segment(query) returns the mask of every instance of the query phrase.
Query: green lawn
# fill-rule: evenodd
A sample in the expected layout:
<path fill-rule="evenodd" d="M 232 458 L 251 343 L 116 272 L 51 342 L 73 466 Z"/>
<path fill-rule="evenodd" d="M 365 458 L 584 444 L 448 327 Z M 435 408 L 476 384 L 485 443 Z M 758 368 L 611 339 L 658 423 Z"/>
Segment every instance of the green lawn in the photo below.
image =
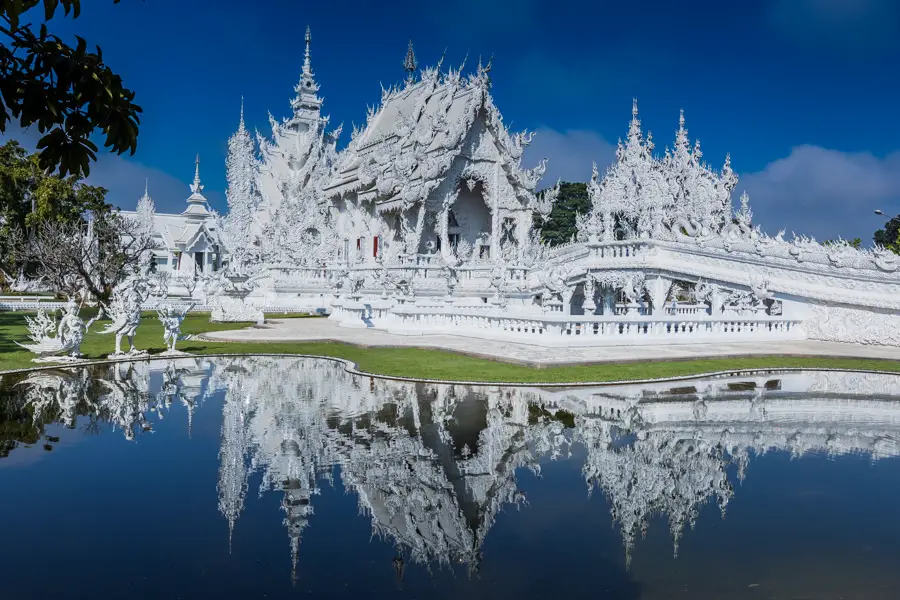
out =
<path fill-rule="evenodd" d="M 361 370 L 384 375 L 437 379 L 494 382 L 547 382 L 568 383 L 673 377 L 720 371 L 778 368 L 827 368 L 893 371 L 900 372 L 900 361 L 865 359 L 848 359 L 769 356 L 755 357 L 586 365 L 537 368 L 472 357 L 446 351 L 412 348 L 365 348 L 342 343 L 322 342 L 250 343 L 189 341 L 178 343 L 179 350 L 199 354 L 240 353 L 255 354 L 308 354 L 345 358 L 358 364 Z M 28 342 L 23 313 L 0 312 L 0 370 L 34 367 L 31 354 L 15 345 L 13 341 Z M 155 353 L 164 350 L 161 326 L 153 313 L 147 313 L 141 323 L 136 338 L 137 347 Z M 96 334 L 109 321 L 97 321 L 81 347 L 88 358 L 99 359 L 111 352 L 114 346 L 114 336 Z M 191 334 L 247 327 L 251 324 L 211 323 L 207 313 L 192 313 L 184 320 L 182 332 Z M 270 315 L 275 320 L 285 317 L 281 315 Z"/>

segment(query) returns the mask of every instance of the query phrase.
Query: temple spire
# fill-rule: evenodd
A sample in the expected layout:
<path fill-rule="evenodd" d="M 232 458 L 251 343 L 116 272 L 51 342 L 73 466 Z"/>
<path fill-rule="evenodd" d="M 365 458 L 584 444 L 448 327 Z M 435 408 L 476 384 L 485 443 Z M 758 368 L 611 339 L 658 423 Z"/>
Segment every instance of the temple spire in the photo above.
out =
<path fill-rule="evenodd" d="M 294 114 L 294 124 L 303 122 L 308 125 L 319 120 L 319 111 L 323 100 L 316 95 L 320 88 L 315 79 L 315 75 L 311 66 L 311 30 L 307 25 L 305 36 L 305 43 L 304 60 L 300 80 L 295 87 L 296 96 L 291 103 Z"/>
<path fill-rule="evenodd" d="M 241 95 L 240 114 L 239 127 L 239 131 L 245 131 L 244 110 L 244 97 Z"/>
<path fill-rule="evenodd" d="M 200 162 L 199 153 L 197 153 L 195 161 L 195 173 L 194 177 L 193 182 L 190 187 L 192 194 L 200 194 L 204 187 L 201 183 L 199 169 Z"/>
<path fill-rule="evenodd" d="M 628 137 L 628 145 L 639 145 L 642 139 L 641 123 L 638 117 L 638 108 L 637 99 L 633 97 L 632 113 L 632 117 L 629 128 Z"/>
<path fill-rule="evenodd" d="M 150 198 L 149 193 L 149 179 L 145 177 L 145 189 L 144 193 L 143 198 L 148 199 Z"/>
<path fill-rule="evenodd" d="M 687 130 L 685 124 L 684 110 L 681 109 L 679 119 L 679 127 L 676 133 L 676 138 L 674 146 L 674 156 L 679 165 L 684 166 L 690 159 L 690 143 Z"/>
<path fill-rule="evenodd" d="M 406 84 L 411 86 L 415 81 L 415 73 L 417 66 L 412 40 L 410 38 L 408 45 L 408 50 L 403 65 L 403 67 L 407 74 L 406 80 Z"/>
<path fill-rule="evenodd" d="M 310 54 L 311 32 L 310 28 L 311 27 L 307 26 L 305 36 L 305 55 L 303 67 L 303 72 L 304 76 L 312 77 Z"/>

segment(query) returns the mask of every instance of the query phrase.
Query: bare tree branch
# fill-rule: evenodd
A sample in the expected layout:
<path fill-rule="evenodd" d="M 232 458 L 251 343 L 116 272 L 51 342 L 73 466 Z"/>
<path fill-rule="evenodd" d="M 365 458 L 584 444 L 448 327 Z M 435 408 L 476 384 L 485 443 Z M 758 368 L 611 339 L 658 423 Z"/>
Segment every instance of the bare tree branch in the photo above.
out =
<path fill-rule="evenodd" d="M 62 223 L 54 221 L 45 221 L 35 228 L 24 242 L 24 255 L 28 261 L 37 265 L 37 273 L 44 278 L 56 289 L 70 297 L 89 297 L 107 302 L 114 286 L 126 276 L 134 272 L 149 259 L 149 253 L 157 246 L 151 237 L 139 224 L 116 213 L 110 213 L 83 223 Z"/>

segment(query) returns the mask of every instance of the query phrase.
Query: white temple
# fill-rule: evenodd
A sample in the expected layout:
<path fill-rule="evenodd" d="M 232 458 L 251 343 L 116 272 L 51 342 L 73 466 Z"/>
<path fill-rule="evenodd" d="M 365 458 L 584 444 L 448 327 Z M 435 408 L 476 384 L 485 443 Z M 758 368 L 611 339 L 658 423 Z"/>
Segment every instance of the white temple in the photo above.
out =
<path fill-rule="evenodd" d="M 184 211 L 180 213 L 156 213 L 154 203 L 150 195 L 148 185 L 135 211 L 120 211 L 124 217 L 140 221 L 149 221 L 156 247 L 153 251 L 153 258 L 158 272 L 170 274 L 171 292 L 178 295 L 190 295 L 194 286 L 185 286 L 186 281 L 202 274 L 218 271 L 226 262 L 219 235 L 217 222 L 219 218 L 216 212 L 212 210 L 206 198 L 202 193 L 204 187 L 200 179 L 200 160 L 197 156 L 194 177 Z"/>
<path fill-rule="evenodd" d="M 490 62 L 465 75 L 465 67 L 442 69 L 442 64 L 418 71 L 411 43 L 404 63 L 406 81 L 382 92 L 381 106 L 369 110 L 365 127 L 355 128 L 345 150 L 335 149 L 340 128 L 329 130 L 311 61 L 308 29 L 305 57 L 290 116 L 280 122 L 271 117 L 271 138 L 258 137 L 258 152 L 241 116 L 238 132 L 229 140 L 228 211 L 219 232 L 233 272 L 262 282 L 248 300 L 261 306 L 326 311 L 344 327 L 379 327 L 398 334 L 449 333 L 551 346 L 679 343 L 807 339 L 900 345 L 900 260 L 887 249 L 858 250 L 843 242 L 825 245 L 802 235 L 771 237 L 754 224 L 747 194 L 734 206 L 737 179 L 728 156 L 720 172 L 703 162 L 699 143 L 690 143 L 682 111 L 671 148 L 656 156 L 650 136 L 643 133 L 635 100 L 625 140 L 619 143 L 615 163 L 604 171 L 595 167 L 589 186 L 592 211 L 577 218 L 577 240 L 552 248 L 542 244 L 532 223 L 550 213 L 559 187 L 536 191 L 545 169 L 543 162 L 528 170 L 520 162 L 532 134 L 509 132 L 491 96 Z"/>

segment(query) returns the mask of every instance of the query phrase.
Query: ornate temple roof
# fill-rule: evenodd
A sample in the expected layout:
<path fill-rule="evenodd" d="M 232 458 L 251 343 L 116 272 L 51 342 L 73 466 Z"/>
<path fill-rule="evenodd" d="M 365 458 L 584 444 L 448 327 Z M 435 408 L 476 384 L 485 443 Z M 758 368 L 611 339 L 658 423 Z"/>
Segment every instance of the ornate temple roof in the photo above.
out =
<path fill-rule="evenodd" d="M 138 218 L 140 211 L 148 211 L 152 218 L 153 234 L 158 243 L 162 246 L 161 250 L 171 250 L 188 251 L 199 242 L 204 241 L 209 244 L 219 243 L 215 222 L 216 214 L 210 207 L 206 197 L 201 193 L 204 187 L 199 178 L 199 154 L 195 162 L 195 172 L 193 181 L 190 186 L 191 194 L 186 200 L 187 206 L 182 213 L 162 213 L 153 211 L 153 202 L 149 194 L 148 186 L 139 202 L 137 211 L 121 211 L 121 215 L 131 218 Z"/>
<path fill-rule="evenodd" d="M 409 76 L 403 86 L 383 90 L 380 108 L 369 110 L 365 129 L 354 131 L 351 143 L 341 156 L 330 180 L 324 186 L 325 193 L 332 196 L 354 191 L 359 193 L 361 199 L 376 200 L 380 205 L 407 206 L 426 199 L 448 173 L 456 157 L 465 154 L 472 161 L 500 162 L 517 196 L 524 202 L 532 202 L 535 188 L 545 170 L 545 161 L 529 171 L 519 166 L 523 150 L 532 137 L 526 132 L 512 135 L 508 132 L 489 92 L 491 64 L 483 65 L 479 62 L 476 72 L 468 76 L 462 76 L 462 68 L 442 73 L 439 67 L 423 69 L 418 82 Z M 415 59 L 411 46 L 404 65 L 410 76 L 415 66 Z"/>

